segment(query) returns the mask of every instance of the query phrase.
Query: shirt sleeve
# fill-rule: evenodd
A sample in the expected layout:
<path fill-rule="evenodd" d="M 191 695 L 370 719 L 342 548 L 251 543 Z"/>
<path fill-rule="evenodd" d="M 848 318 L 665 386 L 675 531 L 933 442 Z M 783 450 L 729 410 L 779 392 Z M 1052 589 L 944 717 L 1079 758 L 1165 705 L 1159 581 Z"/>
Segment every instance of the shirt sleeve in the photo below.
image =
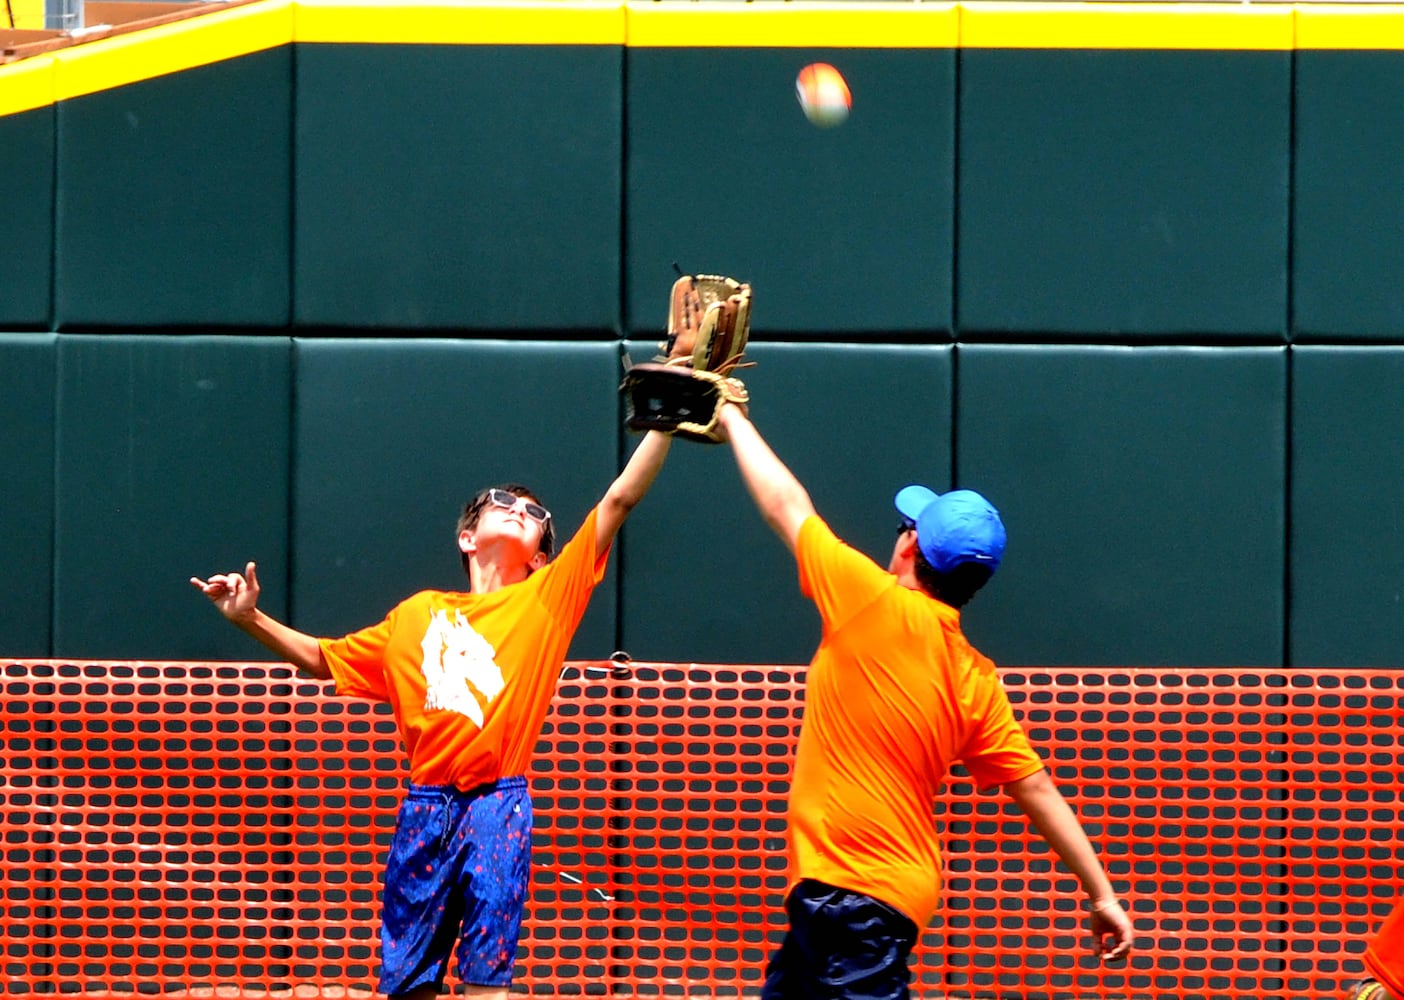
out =
<path fill-rule="evenodd" d="M 583 615 L 594 588 L 603 579 L 610 550 L 608 546 L 601 552 L 596 552 L 596 512 L 593 508 L 579 529 L 561 550 L 553 561 L 535 574 L 533 578 L 542 602 L 559 622 L 569 628 L 574 628 Z"/>
<path fill-rule="evenodd" d="M 1021 725 L 1015 717 L 1006 692 L 993 663 L 981 656 L 977 667 L 976 694 L 970 707 L 971 730 L 959 756 L 980 789 L 1002 786 L 1029 776 L 1043 769 L 1043 761 L 1031 746 Z"/>
<path fill-rule="evenodd" d="M 320 639 L 319 643 L 323 656 L 329 666 L 337 695 L 369 698 L 378 701 L 390 701 L 390 693 L 384 670 L 385 654 L 393 629 L 394 618 L 403 606 L 403 601 L 380 623 L 349 634 L 339 639 Z"/>
<path fill-rule="evenodd" d="M 884 591 L 895 585 L 895 578 L 871 559 L 842 542 L 818 515 L 810 515 L 800 527 L 796 549 L 801 593 L 815 602 L 827 633 L 839 629 L 854 615 L 866 607 Z"/>

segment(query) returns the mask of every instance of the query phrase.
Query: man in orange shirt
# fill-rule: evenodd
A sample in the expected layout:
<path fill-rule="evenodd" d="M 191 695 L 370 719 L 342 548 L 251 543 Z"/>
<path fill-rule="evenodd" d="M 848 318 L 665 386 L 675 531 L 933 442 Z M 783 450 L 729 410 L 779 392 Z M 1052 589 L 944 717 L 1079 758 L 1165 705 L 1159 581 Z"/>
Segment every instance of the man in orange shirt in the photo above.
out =
<path fill-rule="evenodd" d="M 766 971 L 763 1000 L 906 999 L 909 995 L 908 955 L 939 902 L 940 860 L 932 809 L 935 795 L 953 761 L 961 760 L 981 787 L 1003 786 L 1087 892 L 1093 946 L 1105 960 L 1124 956 L 1132 945 L 1132 928 L 1087 837 L 1018 724 L 992 662 L 972 647 L 961 632 L 959 610 L 997 569 L 1005 547 L 1005 531 L 996 511 L 980 494 L 962 490 L 939 496 L 922 486 L 906 487 L 895 498 L 903 524 L 886 569 L 842 543 L 816 513 L 808 493 L 772 451 L 742 410 L 728 403 L 720 416 L 746 486 L 767 522 L 797 557 L 800 589 L 817 604 L 823 623 L 822 639 L 809 667 L 805 709 L 789 799 L 789 931 Z"/>
<path fill-rule="evenodd" d="M 1396 904 L 1368 945 L 1364 957 L 1367 976 L 1352 992 L 1352 1000 L 1404 1000 L 1404 898 Z"/>
<path fill-rule="evenodd" d="M 464 507 L 456 539 L 470 586 L 467 592 L 422 591 L 401 602 L 378 624 L 335 640 L 310 636 L 273 619 L 257 607 L 259 588 L 254 562 L 239 572 L 190 579 L 227 618 L 273 652 L 315 678 L 334 680 L 336 693 L 390 702 L 410 759 L 410 786 L 397 820 L 383 887 L 381 990 L 395 998 L 435 999 L 454 948 L 466 996 L 507 1000 L 529 881 L 532 811 L 525 773 L 546 717 L 567 650 L 594 588 L 602 580 L 611 543 L 628 513 L 643 498 L 664 462 L 672 438 L 654 431 L 646 435 L 619 476 L 554 561 L 552 516 L 529 489 L 511 484 L 482 490 Z"/>

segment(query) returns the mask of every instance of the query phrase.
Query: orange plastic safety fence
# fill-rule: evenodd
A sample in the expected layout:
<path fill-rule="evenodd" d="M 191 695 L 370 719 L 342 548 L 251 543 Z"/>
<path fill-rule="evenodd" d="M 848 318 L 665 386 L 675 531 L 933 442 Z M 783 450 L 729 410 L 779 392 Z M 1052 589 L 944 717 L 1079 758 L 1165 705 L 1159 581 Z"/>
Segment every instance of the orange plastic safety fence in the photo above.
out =
<path fill-rule="evenodd" d="M 1208 998 L 1340 996 L 1371 933 L 1404 886 L 1404 673 L 1161 669 L 1004 671 L 1015 709 L 1087 828 L 1135 919 L 1139 946 L 1131 961 L 1103 967 L 1086 953 L 1080 892 L 1012 805 L 997 793 L 975 794 L 958 772 L 935 806 L 947 853 L 944 904 L 913 958 L 915 996 Z M 22 662 L 3 667 L 4 713 L 0 721 L 0 997 L 46 994 L 353 995 L 375 988 L 379 880 L 405 775 L 399 738 L 386 707 L 332 696 L 280 664 Z M 536 995 L 753 996 L 767 955 L 784 929 L 784 800 L 803 703 L 803 670 L 787 667 L 580 663 L 567 666 L 531 775 L 537 817 L 531 906 L 519 955 L 517 989 Z"/>
<path fill-rule="evenodd" d="M 1128 963 L 1105 967 L 1082 952 L 1080 894 L 1014 809 L 997 796 L 972 797 L 956 782 L 942 801 L 949 879 L 943 913 L 919 968 L 923 980 L 944 990 L 1017 996 L 1258 997 L 1341 997 L 1347 978 L 1359 976 L 1363 944 L 1404 887 L 1404 670 L 1374 672 L 1144 669 L 1114 670 L 1005 671 L 1003 676 L 1015 708 L 1091 836 L 1129 907 L 1137 930 L 1137 955 Z"/>

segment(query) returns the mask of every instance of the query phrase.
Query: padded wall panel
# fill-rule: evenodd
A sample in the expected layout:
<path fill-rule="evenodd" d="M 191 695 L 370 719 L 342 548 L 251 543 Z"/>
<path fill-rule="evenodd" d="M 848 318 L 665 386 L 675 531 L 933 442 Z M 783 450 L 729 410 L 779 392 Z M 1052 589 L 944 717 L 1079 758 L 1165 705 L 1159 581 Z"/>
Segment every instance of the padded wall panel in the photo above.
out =
<path fill-rule="evenodd" d="M 1292 666 L 1404 666 L 1404 525 L 1404 404 L 1398 387 L 1404 383 L 1404 348 L 1319 348 L 1298 348 L 1293 352 L 1291 525 L 1290 662 Z"/>
<path fill-rule="evenodd" d="M 47 329 L 49 324 L 53 274 L 54 111 L 51 105 L 38 109 L 0 116 L 0 175 L 5 187 L 3 237 L 0 241 L 0 329 Z"/>
<path fill-rule="evenodd" d="M 756 286 L 755 329 L 860 339 L 895 331 L 948 339 L 951 322 L 955 58 L 953 50 L 705 48 L 632 48 L 628 51 L 626 203 L 628 328 L 633 335 L 651 336 L 666 317 L 666 294 L 675 260 L 687 272 L 727 273 Z M 855 95 L 852 115 L 840 128 L 818 129 L 805 120 L 795 98 L 795 76 L 805 63 L 829 60 L 845 74 Z M 679 131 L 677 109 L 695 106 L 702 94 L 709 106 L 728 109 L 714 133 L 687 141 Z M 686 204 L 706 205 L 713 218 L 707 225 L 679 224 L 692 218 Z"/>
<path fill-rule="evenodd" d="M 677 442 L 648 500 L 636 512 L 624 555 L 622 616 L 623 648 L 638 658 L 744 663 L 808 663 L 821 635 L 818 613 L 800 593 L 795 560 L 764 522 L 741 481 L 729 446 Z M 758 365 L 742 373 L 752 395 L 751 413 L 760 432 L 808 490 L 816 509 L 842 539 L 887 566 L 899 519 L 891 500 L 901 486 L 920 481 L 942 491 L 950 485 L 951 347 L 773 343 L 754 345 L 747 353 Z M 636 341 L 628 346 L 636 361 L 651 357 L 653 343 Z"/>
<path fill-rule="evenodd" d="M 55 380 L 57 337 L 50 334 L 0 334 L 0 468 L 4 468 L 4 485 L 0 489 L 0 564 L 6 568 L 0 579 L 0 649 L 10 656 L 46 656 L 50 654 L 53 583 L 53 533 Z"/>
<path fill-rule="evenodd" d="M 58 160 L 56 318 L 61 330 L 85 327 L 286 326 L 289 315 L 290 106 L 291 49 L 286 46 L 64 101 L 58 107 Z"/>
<path fill-rule="evenodd" d="M 257 658 L 262 649 L 228 624 L 188 582 L 190 577 L 242 569 L 251 558 L 262 566 L 260 605 L 271 614 L 286 620 L 286 587 L 278 572 L 286 565 L 289 439 L 289 343 L 283 338 L 135 335 L 65 335 L 59 338 L 55 561 L 55 656 L 152 659 L 166 657 Z"/>
<path fill-rule="evenodd" d="M 480 488 L 508 481 L 526 484 L 553 512 L 559 546 L 571 537 L 618 472 L 618 344 L 436 340 L 302 339 L 295 341 L 297 380 L 292 612 L 299 628 L 320 635 L 339 635 L 377 622 L 400 600 L 421 589 L 462 590 L 467 584 L 456 546 L 455 524 L 465 502 Z M 604 658 L 615 650 L 615 553 L 578 633 L 571 655 Z"/>
<path fill-rule="evenodd" d="M 964 347 L 958 348 L 957 469 L 959 483 L 984 491 L 1003 513 L 1011 540 L 999 574 L 970 607 L 968 632 L 998 661 L 1009 664 L 1280 666 L 1283 657 L 1285 556 L 1286 348 Z"/>
<path fill-rule="evenodd" d="M 297 45 L 297 112 L 295 317 L 299 326 L 614 332 L 619 321 L 621 52 L 617 45 Z"/>
<path fill-rule="evenodd" d="M 1293 238 L 1293 332 L 1318 339 L 1364 338 L 1386 340 L 1404 339 L 1404 290 L 1398 278 L 1404 266 L 1404 234 L 1396 222 L 1404 208 L 1404 148 L 1400 138 L 1404 115 L 1396 96 L 1404 86 L 1404 51 L 1304 51 L 1297 53 L 1294 149 L 1295 155 Z"/>
<path fill-rule="evenodd" d="M 965 49 L 960 68 L 957 324 L 960 333 L 1148 336 L 1171 334 L 1286 337 L 1290 52 Z"/>

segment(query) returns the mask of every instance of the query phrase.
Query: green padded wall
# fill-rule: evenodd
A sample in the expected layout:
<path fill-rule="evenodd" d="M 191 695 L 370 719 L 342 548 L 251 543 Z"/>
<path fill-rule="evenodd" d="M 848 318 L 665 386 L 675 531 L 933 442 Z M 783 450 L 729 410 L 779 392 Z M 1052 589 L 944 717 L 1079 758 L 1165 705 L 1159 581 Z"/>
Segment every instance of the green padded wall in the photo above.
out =
<path fill-rule="evenodd" d="M 1384 666 L 1404 664 L 1404 631 L 1400 627 L 1404 593 L 1404 494 L 1399 477 L 1404 461 L 1404 347 L 1302 348 L 1294 351 L 1292 368 L 1291 547 L 1289 663 L 1294 666 Z"/>
<path fill-rule="evenodd" d="M 986 332 L 1052 334 L 1068 337 L 1179 335 L 1286 337 L 1291 53 L 1283 52 L 1117 51 L 964 49 L 960 66 L 957 322 L 961 334 Z"/>
<path fill-rule="evenodd" d="M 819 641 L 819 618 L 811 603 L 800 595 L 794 558 L 763 521 L 740 478 L 729 446 L 677 442 L 647 504 L 634 514 L 623 562 L 622 645 L 635 659 L 751 663 L 807 663 Z M 887 566 L 899 519 L 891 500 L 901 486 L 920 481 L 942 491 L 950 484 L 951 352 L 950 346 L 755 344 L 746 353 L 757 365 L 743 373 L 752 396 L 751 415 L 761 433 L 809 491 L 817 511 L 845 541 Z M 656 345 L 643 340 L 627 345 L 634 361 L 648 360 Z"/>
<path fill-rule="evenodd" d="M 599 332 L 616 329 L 619 309 L 621 52 L 616 45 L 297 45 L 295 319 L 300 327 L 368 327 Z"/>
<path fill-rule="evenodd" d="M 985 492 L 1004 515 L 1010 542 L 998 576 L 970 605 L 968 631 L 985 651 L 1003 663 L 1057 665 L 1209 665 L 1268 666 L 1282 663 L 1285 620 L 1286 349 L 973 346 L 957 347 L 957 482 Z"/>
<path fill-rule="evenodd" d="M 290 97 L 291 49 L 287 46 L 64 101 L 58 105 L 58 151 L 56 321 L 64 331 L 92 327 L 286 326 L 289 314 Z"/>
<path fill-rule="evenodd" d="M 508 477 L 535 483 L 572 530 L 636 441 L 620 424 L 618 351 L 647 358 L 661 334 L 674 267 L 729 273 L 755 284 L 755 418 L 842 536 L 883 560 L 891 548 L 890 493 L 906 479 L 984 488 L 1012 521 L 1010 559 L 965 615 L 970 634 L 1002 663 L 1248 665 L 1394 662 L 1399 657 L 1392 502 L 1401 485 L 1394 398 L 1404 318 L 1398 215 L 1401 53 L 1319 47 L 1393 43 L 1390 14 L 1101 8 L 1050 13 L 1045 41 L 1017 11 L 963 11 L 964 49 L 914 31 L 848 35 L 816 12 L 743 6 L 689 20 L 651 6 L 582 21 L 547 43 L 520 8 L 475 10 L 431 38 L 411 9 L 330 8 L 234 13 L 192 47 L 179 28 L 152 34 L 153 51 L 218 60 L 136 83 L 147 51 L 136 35 L 53 64 L 56 104 L 0 115 L 0 167 L 9 206 L 0 262 L 0 447 L 17 471 L 0 511 L 17 612 L 0 617 L 0 650 L 100 657 L 254 658 L 264 654 L 189 589 L 186 577 L 261 561 L 268 609 L 325 634 L 368 624 L 415 587 L 462 585 L 450 534 L 459 503 L 478 485 Z M 805 662 L 817 637 L 817 618 L 797 590 L 792 560 L 759 520 L 725 449 L 682 444 L 625 532 L 571 655 Z M 810 126 L 793 99 L 797 69 L 820 59 L 838 65 L 854 90 L 853 116 L 836 130 Z M 678 108 L 725 107 L 724 140 L 681 124 Z M 93 601 L 85 587 L 123 571 L 114 602 Z M 1344 538 L 1369 556 L 1341 571 L 1334 547 Z M 221 41 L 236 37 L 259 52 L 220 60 Z M 698 545 L 698 510 L 726 529 Z M 800 15 L 794 34 L 775 34 L 775 14 Z M 679 592 L 707 611 L 679 617 Z"/>
<path fill-rule="evenodd" d="M 92 658 L 251 659 L 251 641 L 235 630 L 188 582 L 190 577 L 243 568 L 247 558 L 265 559 L 270 569 L 286 563 L 289 438 L 289 344 L 284 338 L 65 334 L 58 342 L 54 655 Z M 261 606 L 275 616 L 286 615 L 286 583 L 273 573 L 263 576 Z"/>
<path fill-rule="evenodd" d="M 1297 54 L 1294 150 L 1295 162 L 1293 213 L 1293 328 L 1298 338 L 1398 340 L 1404 337 L 1404 287 L 1399 280 L 1404 264 L 1404 232 L 1396 222 L 1404 208 L 1404 162 L 1399 142 L 1404 116 L 1397 95 L 1404 86 L 1404 52 L 1304 51 Z"/>
<path fill-rule="evenodd" d="M 52 290 L 53 247 L 54 139 L 54 111 L 51 106 L 0 117 L 0 175 L 4 184 L 4 220 L 0 242 L 0 329 L 46 329 L 49 325 Z"/>
<path fill-rule="evenodd" d="M 662 326 L 674 260 L 687 273 L 725 273 L 750 282 L 759 290 L 754 320 L 757 331 L 785 331 L 862 339 L 885 332 L 948 332 L 951 326 L 955 57 L 952 49 L 902 50 L 727 48 L 628 49 L 626 165 L 627 327 L 632 335 L 649 337 Z M 795 98 L 795 75 L 812 61 L 829 61 L 844 73 L 855 96 L 852 114 L 841 127 L 819 130 L 805 119 Z M 679 125 L 679 110 L 700 105 L 726 110 L 716 124 L 687 131 Z"/>
<path fill-rule="evenodd" d="M 6 655 L 43 657 L 50 652 L 53 584 L 53 536 L 55 376 L 58 338 L 52 334 L 0 334 L 0 466 L 5 469 L 4 484 L 0 489 L 0 564 L 6 568 L 0 579 L 0 648 Z"/>
<path fill-rule="evenodd" d="M 570 538 L 620 469 L 617 450 L 619 352 L 617 344 L 437 340 L 303 339 L 295 340 L 296 390 L 292 564 L 280 568 L 292 573 L 293 615 L 299 629 L 333 637 L 376 622 L 398 601 L 421 589 L 462 589 L 467 585 L 457 551 L 455 525 L 464 503 L 481 487 L 509 480 L 529 485 L 553 512 L 559 545 Z M 606 657 L 615 650 L 615 554 L 610 557 L 610 572 L 595 593 L 572 650 L 576 656 Z"/>

